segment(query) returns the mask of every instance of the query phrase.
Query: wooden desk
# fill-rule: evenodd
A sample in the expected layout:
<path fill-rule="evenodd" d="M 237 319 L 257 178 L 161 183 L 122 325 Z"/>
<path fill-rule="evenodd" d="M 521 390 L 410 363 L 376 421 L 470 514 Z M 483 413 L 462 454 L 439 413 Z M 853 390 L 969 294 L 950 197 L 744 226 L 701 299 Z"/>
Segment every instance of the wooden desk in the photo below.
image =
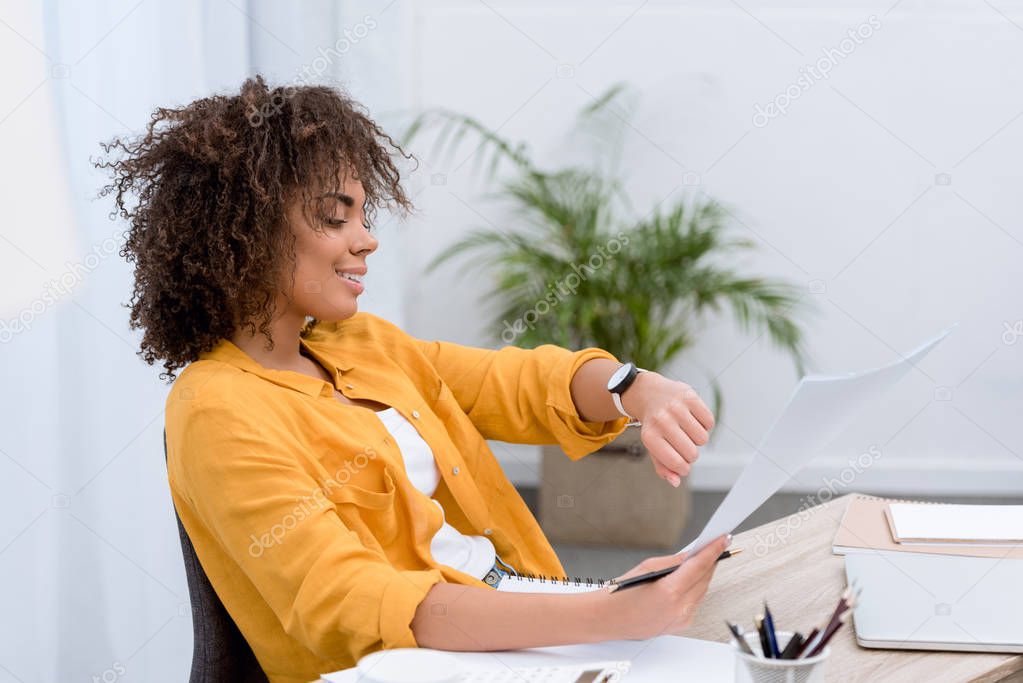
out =
<path fill-rule="evenodd" d="M 725 642 L 730 639 L 724 621 L 736 621 L 747 631 L 766 597 L 776 623 L 781 628 L 806 631 L 828 619 L 846 585 L 843 558 L 831 553 L 832 541 L 850 495 L 736 535 L 732 544 L 744 548 L 743 553 L 719 564 L 705 602 L 686 636 Z M 969 681 L 974 682 L 1023 681 L 1023 655 L 865 649 L 857 645 L 853 628 L 849 623 L 833 638 L 827 680 L 856 681 Z"/>

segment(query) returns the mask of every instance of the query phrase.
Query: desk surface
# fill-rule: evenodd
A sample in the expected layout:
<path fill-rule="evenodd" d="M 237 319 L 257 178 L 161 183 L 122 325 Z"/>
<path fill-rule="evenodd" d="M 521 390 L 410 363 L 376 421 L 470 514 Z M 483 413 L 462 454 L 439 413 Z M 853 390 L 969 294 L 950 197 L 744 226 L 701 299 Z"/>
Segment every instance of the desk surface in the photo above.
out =
<path fill-rule="evenodd" d="M 729 639 L 724 620 L 736 621 L 748 629 L 754 615 L 762 610 L 762 600 L 767 599 L 776 623 L 797 630 L 807 630 L 829 618 L 845 586 L 843 558 L 831 553 L 832 540 L 851 495 L 830 502 L 736 535 L 732 544 L 744 548 L 743 553 L 719 564 L 706 599 L 686 636 L 724 642 Z M 1023 655 L 868 649 L 859 647 L 850 623 L 831 640 L 832 652 L 828 666 L 828 680 L 857 681 L 954 681 L 991 682 L 1006 679 L 1023 681 Z"/>

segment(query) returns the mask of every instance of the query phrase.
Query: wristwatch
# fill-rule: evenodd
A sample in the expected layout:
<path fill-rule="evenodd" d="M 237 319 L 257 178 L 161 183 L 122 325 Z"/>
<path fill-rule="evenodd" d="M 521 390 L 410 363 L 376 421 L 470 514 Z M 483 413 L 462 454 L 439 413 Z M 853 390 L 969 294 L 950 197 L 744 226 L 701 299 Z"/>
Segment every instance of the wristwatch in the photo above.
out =
<path fill-rule="evenodd" d="M 618 411 L 624 416 L 630 418 L 630 422 L 625 426 L 636 426 L 642 423 L 626 412 L 621 401 L 621 396 L 633 383 L 640 372 L 646 372 L 642 368 L 638 368 L 633 362 L 626 362 L 619 367 L 612 375 L 608 381 L 607 388 Z"/>

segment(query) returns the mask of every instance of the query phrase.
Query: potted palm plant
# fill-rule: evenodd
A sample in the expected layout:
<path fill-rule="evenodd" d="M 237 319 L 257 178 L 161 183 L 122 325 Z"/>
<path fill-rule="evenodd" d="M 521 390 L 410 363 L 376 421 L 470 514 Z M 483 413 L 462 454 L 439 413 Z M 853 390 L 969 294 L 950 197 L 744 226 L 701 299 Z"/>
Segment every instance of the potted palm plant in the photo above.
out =
<path fill-rule="evenodd" d="M 471 264 L 488 272 L 493 286 L 485 296 L 496 308 L 492 328 L 493 341 L 530 348 L 547 342 L 574 349 L 596 346 L 646 369 L 663 373 L 673 359 L 690 347 L 708 313 L 727 309 L 743 332 L 766 336 L 802 369 L 802 332 L 796 318 L 800 299 L 797 289 L 781 281 L 740 273 L 729 264 L 755 244 L 730 234 L 728 212 L 714 200 L 687 196 L 638 214 L 629 204 L 619 172 L 622 147 L 631 109 L 629 89 L 616 85 L 580 113 L 575 132 L 596 135 L 605 154 L 587 164 L 547 170 L 535 164 L 524 144 L 514 144 L 472 117 L 445 110 L 429 110 L 416 117 L 403 138 L 408 144 L 426 128 L 440 128 L 434 149 L 453 151 L 467 135 L 478 139 L 475 157 L 489 168 L 484 180 L 497 183 L 497 196 L 512 201 L 521 220 L 515 232 L 485 226 L 470 232 L 426 266 L 429 271 L 452 259 L 472 255 Z M 657 478 L 647 460 L 638 429 L 630 429 L 595 454 L 572 464 L 557 447 L 544 447 L 539 516 L 547 534 L 554 541 L 674 548 L 680 538 L 689 509 L 689 488 L 672 489 Z M 715 377 L 706 377 L 714 408 L 719 417 L 723 399 Z M 495 180 L 500 165 L 511 165 L 511 174 Z"/>

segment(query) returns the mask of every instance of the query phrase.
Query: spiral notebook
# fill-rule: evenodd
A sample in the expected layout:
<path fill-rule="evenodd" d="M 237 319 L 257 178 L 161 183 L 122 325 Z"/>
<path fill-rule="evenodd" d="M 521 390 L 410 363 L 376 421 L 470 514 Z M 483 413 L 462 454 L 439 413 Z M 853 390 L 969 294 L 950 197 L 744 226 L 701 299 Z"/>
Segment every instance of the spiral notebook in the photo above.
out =
<path fill-rule="evenodd" d="M 563 594 L 589 592 L 610 586 L 614 583 L 614 579 L 602 579 L 571 577 L 561 577 L 529 575 L 505 576 L 497 586 L 497 591 L 516 593 L 559 593 Z"/>

